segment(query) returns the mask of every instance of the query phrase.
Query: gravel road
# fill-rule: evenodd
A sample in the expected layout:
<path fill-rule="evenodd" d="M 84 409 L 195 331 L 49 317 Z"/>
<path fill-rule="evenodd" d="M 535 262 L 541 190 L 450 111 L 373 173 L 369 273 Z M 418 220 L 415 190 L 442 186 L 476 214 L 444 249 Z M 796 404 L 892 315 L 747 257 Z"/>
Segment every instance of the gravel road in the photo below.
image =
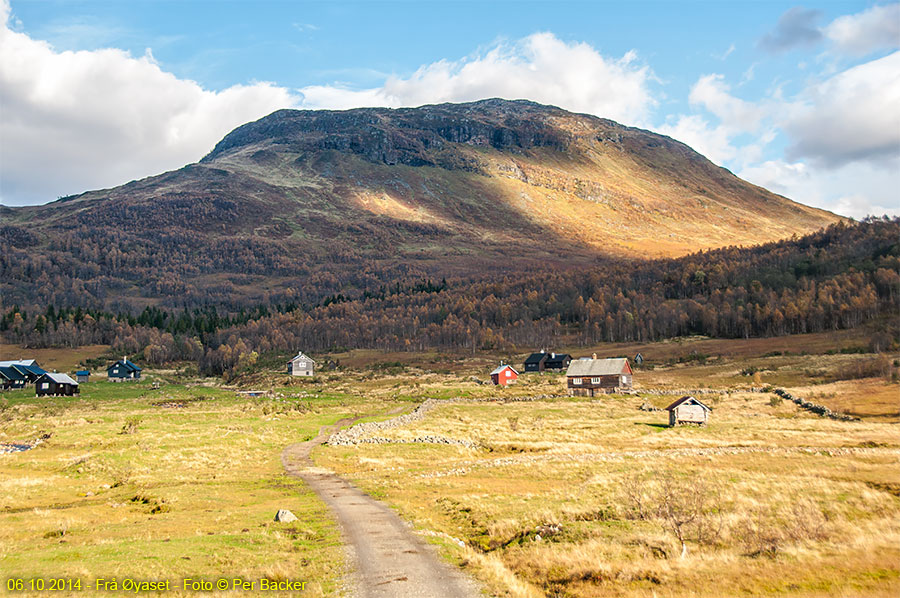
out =
<path fill-rule="evenodd" d="M 461 572 L 439 559 L 433 548 L 421 539 L 387 506 L 367 495 L 330 470 L 314 466 L 310 458 L 311 449 L 326 441 L 331 433 L 352 421 L 347 419 L 322 428 L 315 439 L 286 447 L 282 454 L 282 463 L 288 474 L 305 481 L 331 509 L 336 516 L 355 565 L 354 594 L 357 598 L 475 598 L 481 595 L 476 585 Z"/>

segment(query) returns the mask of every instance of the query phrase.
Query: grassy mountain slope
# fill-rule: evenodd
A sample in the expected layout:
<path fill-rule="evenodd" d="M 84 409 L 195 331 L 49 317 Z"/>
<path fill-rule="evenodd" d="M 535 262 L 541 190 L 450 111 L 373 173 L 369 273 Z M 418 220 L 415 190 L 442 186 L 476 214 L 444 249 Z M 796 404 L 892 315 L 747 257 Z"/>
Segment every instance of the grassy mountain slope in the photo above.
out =
<path fill-rule="evenodd" d="M 84 304 L 141 303 L 240 303 L 246 300 L 305 300 L 351 287 L 360 289 L 401 277 L 462 275 L 484 271 L 486 259 L 504 269 L 556 267 L 605 259 L 679 256 L 701 248 L 754 244 L 809 232 L 840 219 L 836 215 L 801 205 L 743 181 L 677 141 L 650 132 L 525 101 L 486 100 L 469 104 L 448 104 L 410 109 L 364 109 L 345 111 L 280 111 L 230 132 L 200 163 L 111 189 L 86 193 L 38 207 L 0 209 L 0 242 L 8 249 L 2 268 L 6 302 L 62 293 Z M 24 274 L 29 261 L 55 283 L 49 291 Z"/>

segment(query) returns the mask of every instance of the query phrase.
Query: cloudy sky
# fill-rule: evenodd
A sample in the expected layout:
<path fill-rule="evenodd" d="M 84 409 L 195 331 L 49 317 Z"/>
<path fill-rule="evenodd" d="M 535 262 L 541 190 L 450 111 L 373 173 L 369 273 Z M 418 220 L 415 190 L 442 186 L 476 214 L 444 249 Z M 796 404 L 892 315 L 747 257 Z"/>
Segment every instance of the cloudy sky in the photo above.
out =
<path fill-rule="evenodd" d="M 362 106 L 406 106 L 497 97 L 530 99 L 664 133 L 685 142 L 742 177 L 804 203 L 854 217 L 900 213 L 900 3 L 835 1 L 798 5 L 791 2 L 599 2 L 448 1 L 340 2 L 220 2 L 212 0 L 0 0 L 0 204 L 37 204 L 90 189 L 114 186 L 200 160 L 230 129 L 280 108 L 346 108 Z"/>

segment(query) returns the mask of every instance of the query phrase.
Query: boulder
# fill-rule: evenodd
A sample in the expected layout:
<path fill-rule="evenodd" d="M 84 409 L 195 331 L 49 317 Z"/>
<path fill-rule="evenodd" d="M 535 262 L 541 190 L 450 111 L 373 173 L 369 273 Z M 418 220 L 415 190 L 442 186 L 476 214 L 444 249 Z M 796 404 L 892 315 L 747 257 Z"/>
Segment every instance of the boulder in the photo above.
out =
<path fill-rule="evenodd" d="M 279 509 L 275 516 L 274 521 L 279 522 L 291 522 L 299 520 L 291 511 L 283 509 Z"/>

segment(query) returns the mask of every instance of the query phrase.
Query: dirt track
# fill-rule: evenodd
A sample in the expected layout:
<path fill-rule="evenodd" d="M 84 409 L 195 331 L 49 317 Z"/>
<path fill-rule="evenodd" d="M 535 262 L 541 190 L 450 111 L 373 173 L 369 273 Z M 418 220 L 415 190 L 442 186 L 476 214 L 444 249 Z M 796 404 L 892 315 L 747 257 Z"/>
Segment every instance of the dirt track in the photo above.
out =
<path fill-rule="evenodd" d="M 331 471 L 323 468 L 315 467 L 310 458 L 311 449 L 321 444 L 338 428 L 352 422 L 347 418 L 331 426 L 324 426 L 313 440 L 287 446 L 282 453 L 282 463 L 288 474 L 305 481 L 334 512 L 354 561 L 355 577 L 354 583 L 355 595 L 359 598 L 474 598 L 481 595 L 474 583 L 457 570 L 440 560 L 432 548 L 411 532 L 410 528 L 391 509 L 367 495 Z"/>

